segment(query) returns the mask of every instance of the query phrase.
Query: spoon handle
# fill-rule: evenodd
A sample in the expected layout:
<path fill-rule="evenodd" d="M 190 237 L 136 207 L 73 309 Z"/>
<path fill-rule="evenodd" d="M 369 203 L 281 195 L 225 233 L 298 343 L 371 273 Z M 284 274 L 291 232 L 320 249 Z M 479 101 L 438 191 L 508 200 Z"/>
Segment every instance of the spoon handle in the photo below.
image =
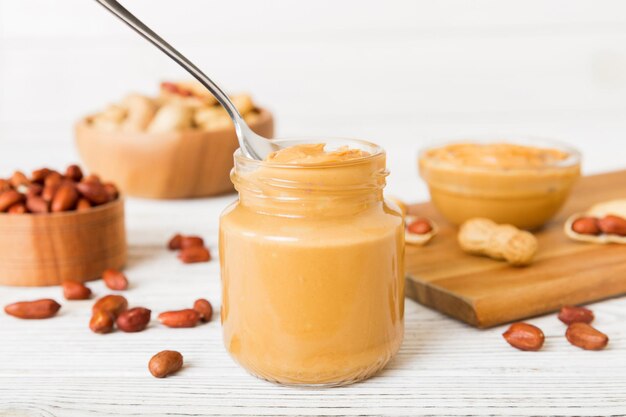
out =
<path fill-rule="evenodd" d="M 233 121 L 240 141 L 243 139 L 241 129 L 242 121 L 242 117 L 235 106 L 228 97 L 215 83 L 190 61 L 153 31 L 115 0 L 95 0 L 124 22 L 143 37 L 154 45 L 176 62 L 207 88 L 226 110 Z"/>

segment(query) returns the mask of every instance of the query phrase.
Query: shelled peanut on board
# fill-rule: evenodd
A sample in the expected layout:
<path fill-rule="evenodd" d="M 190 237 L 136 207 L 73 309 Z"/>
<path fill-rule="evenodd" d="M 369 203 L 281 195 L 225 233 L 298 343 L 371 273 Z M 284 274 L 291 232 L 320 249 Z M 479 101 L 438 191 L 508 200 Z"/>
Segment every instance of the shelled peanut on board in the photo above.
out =
<path fill-rule="evenodd" d="M 438 232 L 438 228 L 435 222 L 430 219 L 423 217 L 418 217 L 409 215 L 405 215 L 405 242 L 410 245 L 416 245 L 425 246 Z"/>
<path fill-rule="evenodd" d="M 626 199 L 618 199 L 600 203 L 593 206 L 585 213 L 578 213 L 570 216 L 564 225 L 564 232 L 570 239 L 585 242 L 603 244 L 611 243 L 626 244 Z"/>
<path fill-rule="evenodd" d="M 537 239 L 529 232 L 520 230 L 511 225 L 499 225 L 491 220 L 483 218 L 475 218 L 467 221 L 461 226 L 458 236 L 458 241 L 462 249 L 470 254 L 483 255 L 499 260 L 504 260 L 515 266 L 522 266 L 530 264 L 538 248 Z"/>
<path fill-rule="evenodd" d="M 406 244 L 424 246 L 437 235 L 439 229 L 436 223 L 431 219 L 424 217 L 419 217 L 408 214 L 408 205 L 402 200 L 396 197 L 386 196 L 386 200 L 394 203 L 400 211 L 405 221 L 405 240 Z"/>

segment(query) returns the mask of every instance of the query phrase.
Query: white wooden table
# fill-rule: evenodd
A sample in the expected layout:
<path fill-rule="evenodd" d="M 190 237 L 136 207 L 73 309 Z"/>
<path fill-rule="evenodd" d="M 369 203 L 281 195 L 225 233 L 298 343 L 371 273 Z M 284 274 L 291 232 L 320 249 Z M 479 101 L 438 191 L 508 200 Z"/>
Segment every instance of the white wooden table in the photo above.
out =
<path fill-rule="evenodd" d="M 583 151 L 585 173 L 624 168 L 626 127 L 626 3 L 619 0 L 502 1 L 324 0 L 303 3 L 277 0 L 212 2 L 188 0 L 179 8 L 167 0 L 137 0 L 126 4 L 232 91 L 247 90 L 277 113 L 279 135 L 330 135 L 369 138 L 387 148 L 391 172 L 387 192 L 412 202 L 427 199 L 426 189 L 416 176 L 415 153 L 425 139 L 502 132 L 563 138 Z M 229 358 L 222 346 L 219 320 L 193 329 L 167 329 L 154 322 L 144 333 L 95 335 L 87 327 L 92 301 L 63 302 L 59 288 L 1 288 L 0 306 L 18 300 L 53 297 L 64 304 L 58 317 L 44 321 L 19 321 L 0 312 L 0 416 L 253 416 L 257 415 L 438 416 L 508 415 L 513 416 L 626 415 L 626 298 L 593 304 L 597 326 L 612 338 L 604 352 L 586 352 L 570 346 L 563 336 L 564 326 L 553 315 L 532 320 L 547 333 L 543 351 L 530 354 L 512 349 L 501 339 L 502 327 L 481 332 L 406 300 L 406 339 L 396 359 L 378 376 L 363 383 L 337 389 L 299 389 L 279 387 L 250 377 Z M 90 1 L 0 0 L 0 177 L 17 168 L 28 170 L 46 164 L 57 168 L 78 160 L 71 142 L 71 123 L 82 115 L 119 98 L 130 90 L 153 92 L 159 79 L 184 77 L 178 68 Z M 216 257 L 218 215 L 232 197 L 182 202 L 127 201 L 127 221 L 130 255 L 127 273 L 133 285 L 125 294 L 132 305 L 150 307 L 154 313 L 187 306 L 203 295 L 220 308 L 219 263 L 183 265 L 163 245 L 175 231 L 202 234 Z M 161 349 L 177 349 L 186 357 L 184 370 L 172 377 L 158 381 L 147 372 L 148 358 Z M 97 296 L 107 293 L 100 281 L 90 284 Z"/>
<path fill-rule="evenodd" d="M 218 312 L 211 323 L 192 329 L 167 329 L 154 320 L 146 331 L 134 334 L 118 332 L 97 336 L 87 328 L 92 301 L 63 301 L 60 288 L 5 288 L 0 288 L 0 306 L 18 300 L 52 297 L 64 304 L 58 316 L 48 320 L 25 322 L 0 313 L 0 416 L 54 416 L 141 415 L 160 416 L 347 415 L 352 416 L 415 415 L 626 415 L 626 299 L 617 299 L 595 304 L 596 326 L 611 336 L 611 342 L 604 352 L 586 352 L 570 346 L 563 336 L 565 327 L 554 315 L 531 320 L 542 328 L 547 336 L 545 348 L 539 353 L 520 352 L 508 346 L 501 337 L 503 327 L 479 331 L 427 309 L 410 300 L 406 301 L 406 337 L 400 353 L 379 376 L 353 386 L 331 389 L 295 389 L 273 385 L 248 375 L 230 359 L 223 347 Z M 216 260 L 206 264 L 182 265 L 164 245 L 174 232 L 201 233 L 217 258 L 218 213 L 234 196 L 179 202 L 158 202 L 132 199 L 127 202 L 130 289 L 124 293 L 131 305 L 149 307 L 155 317 L 159 312 L 189 306 L 197 297 L 209 298 L 218 311 L 220 303 L 219 265 Z M 146 366 L 151 355 L 163 349 L 179 350 L 185 357 L 185 368 L 174 376 L 161 380 L 151 377 Z M 89 284 L 98 297 L 109 292 L 100 281 Z"/>

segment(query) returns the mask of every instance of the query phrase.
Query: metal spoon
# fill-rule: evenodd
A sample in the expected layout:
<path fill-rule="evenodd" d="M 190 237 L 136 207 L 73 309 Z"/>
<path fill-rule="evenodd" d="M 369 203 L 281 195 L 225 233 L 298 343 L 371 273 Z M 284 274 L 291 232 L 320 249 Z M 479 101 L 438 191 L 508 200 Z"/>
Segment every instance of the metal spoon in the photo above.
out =
<path fill-rule="evenodd" d="M 235 106 L 219 86 L 215 83 L 190 61 L 149 28 L 115 0 L 95 0 L 176 62 L 208 89 L 211 93 L 224 108 L 233 121 L 241 150 L 249 158 L 260 160 L 265 159 L 268 154 L 279 149 L 280 146 L 261 136 L 254 133 L 244 120 Z"/>

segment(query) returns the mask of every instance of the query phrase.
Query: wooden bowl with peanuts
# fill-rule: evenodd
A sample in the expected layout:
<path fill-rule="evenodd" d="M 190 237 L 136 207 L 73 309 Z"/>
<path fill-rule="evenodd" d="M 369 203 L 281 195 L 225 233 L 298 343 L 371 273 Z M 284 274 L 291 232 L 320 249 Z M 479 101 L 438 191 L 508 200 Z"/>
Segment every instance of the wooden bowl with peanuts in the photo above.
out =
<path fill-rule="evenodd" d="M 239 147 L 234 128 L 226 112 L 202 86 L 195 82 L 162 82 L 159 97 L 152 98 L 135 94 L 128 95 L 122 102 L 110 106 L 102 112 L 81 119 L 75 127 L 76 143 L 80 156 L 88 169 L 99 173 L 115 182 L 124 194 L 139 197 L 161 199 L 179 199 L 212 196 L 234 191 L 229 175 L 233 165 L 233 153 Z M 265 137 L 274 137 L 274 124 L 272 114 L 267 110 L 256 106 L 248 95 L 236 95 L 230 97 L 246 121 L 255 132 Z"/>
<path fill-rule="evenodd" d="M 127 260 L 127 248 L 124 217 L 124 203 L 114 184 L 103 181 L 96 175 L 83 176 L 82 171 L 78 166 L 72 165 L 65 171 L 57 171 L 46 168 L 36 170 L 29 176 L 17 170 L 10 178 L 0 178 L 0 285 L 23 286 L 45 286 L 61 284 L 65 280 L 85 281 L 98 279 L 106 268 L 122 269 Z"/>

